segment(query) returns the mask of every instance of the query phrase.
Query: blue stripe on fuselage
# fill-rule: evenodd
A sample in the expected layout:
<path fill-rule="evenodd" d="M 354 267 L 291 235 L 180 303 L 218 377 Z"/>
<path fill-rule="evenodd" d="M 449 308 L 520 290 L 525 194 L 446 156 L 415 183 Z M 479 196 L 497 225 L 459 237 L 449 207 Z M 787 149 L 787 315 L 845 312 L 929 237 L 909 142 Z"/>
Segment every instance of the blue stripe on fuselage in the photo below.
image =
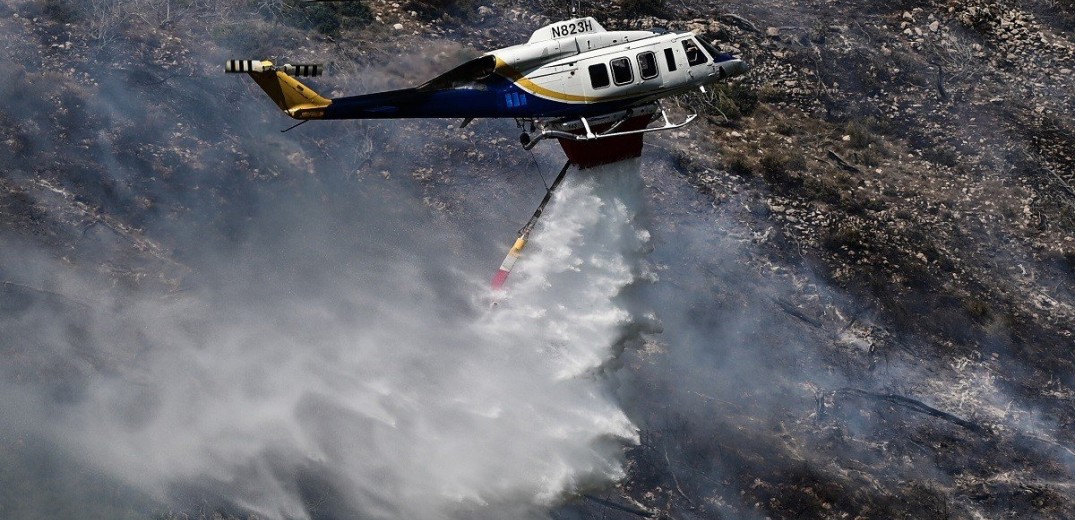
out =
<path fill-rule="evenodd" d="M 324 119 L 448 118 L 519 118 L 589 116 L 618 110 L 631 105 L 639 100 L 621 100 L 614 102 L 592 103 L 566 103 L 536 96 L 527 92 L 508 79 L 496 74 L 471 88 L 460 88 L 425 91 L 406 89 L 365 95 L 337 98 L 325 110 Z"/>

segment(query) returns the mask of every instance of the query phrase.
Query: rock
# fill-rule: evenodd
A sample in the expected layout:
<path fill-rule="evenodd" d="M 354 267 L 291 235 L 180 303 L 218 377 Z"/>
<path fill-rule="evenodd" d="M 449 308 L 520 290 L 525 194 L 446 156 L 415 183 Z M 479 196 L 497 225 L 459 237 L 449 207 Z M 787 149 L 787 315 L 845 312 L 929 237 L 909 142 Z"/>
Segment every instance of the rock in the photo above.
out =
<path fill-rule="evenodd" d="M 780 29 L 776 27 L 768 27 L 766 30 L 766 35 L 770 37 L 776 37 L 780 35 Z"/>
<path fill-rule="evenodd" d="M 393 25 L 393 29 L 396 30 L 400 30 L 404 29 L 404 27 L 402 23 L 397 23 Z"/>
<path fill-rule="evenodd" d="M 493 9 L 484 5 L 479 7 L 477 11 L 479 16 L 483 17 L 487 17 L 493 15 L 494 13 Z"/>
<path fill-rule="evenodd" d="M 940 26 L 940 22 L 938 21 L 933 21 L 929 26 L 930 31 L 932 32 L 936 32 L 938 31 Z"/>

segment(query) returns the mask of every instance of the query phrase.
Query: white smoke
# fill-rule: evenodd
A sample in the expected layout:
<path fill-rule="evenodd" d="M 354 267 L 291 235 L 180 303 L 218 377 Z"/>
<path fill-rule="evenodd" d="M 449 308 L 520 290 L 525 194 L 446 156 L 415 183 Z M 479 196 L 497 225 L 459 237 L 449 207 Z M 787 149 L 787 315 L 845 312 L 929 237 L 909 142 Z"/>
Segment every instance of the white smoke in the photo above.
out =
<path fill-rule="evenodd" d="M 283 230 L 273 249 L 244 250 L 222 259 L 221 282 L 169 300 L 146 297 L 103 302 L 86 332 L 109 353 L 127 358 L 107 360 L 122 367 L 119 376 L 90 372 L 73 402 L 56 406 L 40 388 L 6 382 L 9 414 L 30 433 L 50 438 L 68 453 L 167 503 L 184 490 L 204 490 L 268 518 L 306 518 L 317 514 L 319 492 L 344 497 L 336 513 L 367 518 L 454 518 L 512 510 L 512 516 L 534 513 L 581 488 L 621 478 L 621 446 L 637 440 L 635 428 L 611 398 L 595 369 L 614 358 L 614 345 L 632 319 L 617 296 L 634 278 L 647 235 L 635 222 L 642 203 L 637 161 L 606 168 L 570 173 L 512 275 L 502 304 L 488 311 L 486 284 L 463 279 L 453 257 L 442 258 L 395 238 L 408 230 L 353 221 L 349 230 L 319 212 L 287 215 L 301 232 Z M 342 246 L 338 236 L 361 234 L 370 235 Z M 61 328 L 64 317 L 39 316 Z"/>

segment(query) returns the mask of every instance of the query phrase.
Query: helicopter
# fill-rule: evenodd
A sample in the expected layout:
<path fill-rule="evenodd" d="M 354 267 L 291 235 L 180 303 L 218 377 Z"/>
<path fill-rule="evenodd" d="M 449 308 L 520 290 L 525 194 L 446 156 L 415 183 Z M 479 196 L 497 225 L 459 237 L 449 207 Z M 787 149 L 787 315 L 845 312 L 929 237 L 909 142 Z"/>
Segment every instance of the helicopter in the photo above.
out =
<path fill-rule="evenodd" d="M 553 23 L 536 30 L 526 43 L 487 52 L 415 87 L 369 94 L 328 99 L 294 78 L 320 76 L 325 68 L 317 64 L 276 64 L 263 60 L 231 60 L 226 63 L 225 73 L 248 73 L 286 115 L 301 120 L 428 118 L 462 118 L 461 128 L 478 118 L 513 118 L 521 129 L 520 142 L 528 151 L 544 139 L 557 138 L 570 162 L 581 169 L 641 156 L 643 134 L 683 127 L 696 118 L 696 113 L 674 123 L 660 104 L 662 100 L 746 73 L 749 67 L 741 60 L 699 37 L 697 32 L 673 32 L 662 29 L 619 31 L 608 31 L 592 17 L 579 17 Z"/>
<path fill-rule="evenodd" d="M 749 67 L 740 59 L 702 39 L 696 31 L 675 33 L 664 29 L 608 31 L 592 17 L 574 17 L 535 30 L 527 42 L 482 54 L 416 87 L 333 99 L 325 98 L 295 78 L 321 76 L 325 67 L 315 64 L 276 64 L 266 60 L 230 60 L 225 64 L 225 73 L 247 73 L 288 116 L 302 121 L 297 126 L 312 120 L 353 119 L 462 118 L 461 129 L 477 118 L 513 118 L 522 130 L 519 141 L 527 151 L 546 139 L 557 139 L 568 158 L 529 221 L 524 226 L 492 280 L 492 289 L 500 291 L 549 201 L 572 164 L 581 170 L 641 156 L 644 134 L 681 128 L 698 117 L 691 114 L 674 123 L 661 105 L 661 100 L 747 73 Z"/>

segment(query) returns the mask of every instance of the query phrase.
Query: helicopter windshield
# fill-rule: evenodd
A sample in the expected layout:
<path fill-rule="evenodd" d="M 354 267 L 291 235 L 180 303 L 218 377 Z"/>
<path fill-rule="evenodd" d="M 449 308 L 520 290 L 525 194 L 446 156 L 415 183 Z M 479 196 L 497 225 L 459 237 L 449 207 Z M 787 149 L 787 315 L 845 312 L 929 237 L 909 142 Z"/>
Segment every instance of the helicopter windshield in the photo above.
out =
<path fill-rule="evenodd" d="M 697 40 L 709 55 L 710 55 L 714 62 L 726 61 L 735 58 L 731 55 L 720 50 L 718 46 L 701 38 L 697 38 Z"/>

